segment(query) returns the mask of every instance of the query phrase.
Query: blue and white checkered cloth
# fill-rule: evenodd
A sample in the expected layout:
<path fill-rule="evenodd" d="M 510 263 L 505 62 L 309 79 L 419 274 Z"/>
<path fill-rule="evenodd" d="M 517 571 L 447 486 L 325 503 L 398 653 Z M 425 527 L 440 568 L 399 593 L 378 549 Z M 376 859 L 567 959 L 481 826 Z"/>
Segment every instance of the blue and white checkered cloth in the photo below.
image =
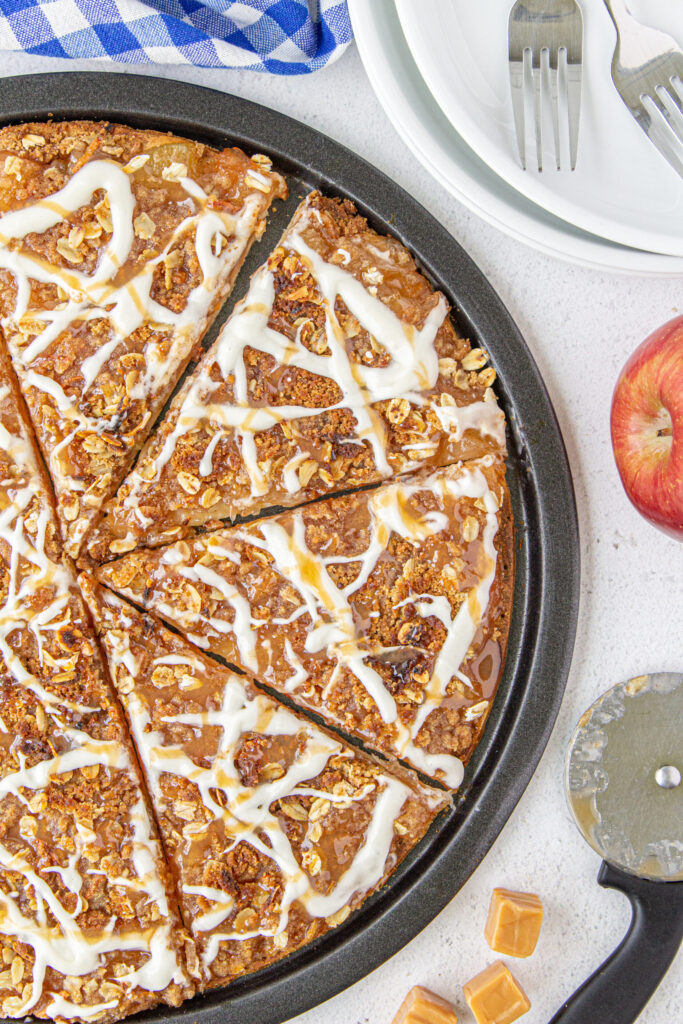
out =
<path fill-rule="evenodd" d="M 345 0 L 178 0 L 0 0 L 0 50 L 18 50 L 50 57 L 99 59 L 134 64 L 158 63 L 187 64 L 205 67 L 234 67 L 277 74 L 301 74 L 318 70 L 338 57 L 353 38 Z"/>

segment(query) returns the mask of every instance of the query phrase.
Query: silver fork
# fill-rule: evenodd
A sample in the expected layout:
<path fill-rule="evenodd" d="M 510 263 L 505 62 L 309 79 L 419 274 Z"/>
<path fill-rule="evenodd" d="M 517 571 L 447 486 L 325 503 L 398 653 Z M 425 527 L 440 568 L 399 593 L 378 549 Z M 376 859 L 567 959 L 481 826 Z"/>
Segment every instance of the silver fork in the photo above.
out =
<path fill-rule="evenodd" d="M 510 13 L 508 31 L 510 80 L 516 133 L 522 167 L 527 170 L 527 118 L 534 123 L 537 169 L 543 171 L 543 108 L 549 104 L 554 142 L 556 168 L 560 170 L 564 162 L 562 152 L 567 148 L 561 144 L 561 124 L 568 126 L 569 142 L 569 166 L 572 171 L 576 168 L 581 98 L 583 24 L 581 10 L 576 0 L 517 0 Z"/>
<path fill-rule="evenodd" d="M 642 24 L 631 15 L 624 0 L 604 0 L 617 29 L 618 40 L 612 64 L 612 78 L 617 89 L 630 112 L 660 152 L 683 178 L 683 51 L 671 36 Z"/>

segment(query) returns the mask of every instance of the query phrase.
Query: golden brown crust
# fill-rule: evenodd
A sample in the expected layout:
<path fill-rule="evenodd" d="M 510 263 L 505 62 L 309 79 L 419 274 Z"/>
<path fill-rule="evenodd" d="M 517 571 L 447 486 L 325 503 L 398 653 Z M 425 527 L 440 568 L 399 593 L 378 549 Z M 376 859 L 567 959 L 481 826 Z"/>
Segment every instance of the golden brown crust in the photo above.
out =
<path fill-rule="evenodd" d="M 181 910 L 189 927 L 195 921 L 195 937 L 207 987 L 219 986 L 239 975 L 265 967 L 341 923 L 385 881 L 408 852 L 414 848 L 446 801 L 443 794 L 423 786 L 405 773 L 390 771 L 257 691 L 248 680 L 216 664 L 191 645 L 96 584 L 89 576 L 80 578 L 109 660 L 111 674 L 127 711 L 180 894 Z M 373 819 L 377 830 L 372 841 L 382 853 L 375 871 L 361 865 L 362 851 Z M 344 879 L 355 864 L 358 882 L 346 892 Z M 394 802 L 382 815 L 380 802 Z"/>
<path fill-rule="evenodd" d="M 70 571 L 55 559 L 57 534 L 53 513 L 22 410 L 11 385 L 11 372 L 4 355 L 0 355 L 3 378 L 0 395 L 0 786 L 0 1007 L 4 1017 L 32 1016 L 77 1019 L 83 1010 L 88 1020 L 111 1021 L 164 1001 L 174 1006 L 194 991 L 184 966 L 184 945 L 190 942 L 174 915 L 172 890 L 119 708 L 108 686 L 86 612 Z M 164 979 L 164 965 L 156 962 L 157 977 L 138 984 L 123 979 L 150 960 L 150 937 L 166 946 L 170 974 Z"/>
<path fill-rule="evenodd" d="M 504 462 L 489 458 L 367 491 L 331 499 L 239 527 L 227 528 L 153 551 L 135 552 L 98 570 L 100 581 L 164 617 L 202 647 L 253 673 L 261 681 L 329 719 L 381 751 L 403 758 L 440 780 L 446 777 L 438 756 L 467 762 L 481 734 L 502 670 L 509 626 L 513 573 L 512 531 Z M 403 728 L 412 733 L 412 744 L 407 743 Z"/>
<path fill-rule="evenodd" d="M 24 528 L 35 544 L 41 511 L 46 519 L 45 535 L 42 543 L 49 557 L 55 561 L 59 559 L 60 541 L 55 519 L 53 498 L 46 472 L 29 423 L 28 416 L 6 348 L 2 328 L 0 328 L 0 431 L 2 435 L 0 446 L 0 488 L 6 502 L 14 500 L 18 492 L 26 488 L 31 488 L 33 493 L 23 512 Z M 11 545 L 0 537 L 0 549 L 2 560 L 8 565 L 11 558 Z M 19 446 L 20 452 L 13 451 L 13 443 Z"/>
<path fill-rule="evenodd" d="M 49 122 L 0 129 L 0 308 L 12 356 L 57 492 L 58 510 L 68 552 L 76 557 L 86 530 L 98 515 L 103 502 L 114 493 L 229 289 L 274 197 L 285 193 L 284 180 L 269 171 L 267 158 L 248 158 L 238 149 L 220 151 L 172 135 L 105 123 Z M 67 210 L 30 230 L 26 216 L 62 189 L 59 208 Z M 48 265 L 48 272 L 32 276 L 35 260 Z M 27 304 L 16 287 L 19 280 L 30 293 Z M 102 277 L 109 251 L 114 254 L 112 269 Z M 207 238 L 202 240 L 199 224 L 213 224 Z M 39 335 L 53 324 L 51 340 L 45 344 Z M 85 182 L 73 201 L 68 197 L 79 181 Z M 220 237 L 223 256 L 212 260 Z M 19 221 L 1 215 L 27 212 Z"/>
<path fill-rule="evenodd" d="M 505 451 L 503 418 L 491 387 L 496 375 L 484 353 L 456 335 L 443 299 L 420 274 L 407 250 L 397 240 L 376 234 L 350 203 L 312 193 L 301 205 L 277 249 L 252 279 L 251 289 L 193 375 L 186 382 L 87 547 L 97 563 L 144 543 L 147 547 L 187 535 L 190 527 L 252 514 L 276 505 L 293 506 L 320 496 L 372 483 L 390 475 Z"/>

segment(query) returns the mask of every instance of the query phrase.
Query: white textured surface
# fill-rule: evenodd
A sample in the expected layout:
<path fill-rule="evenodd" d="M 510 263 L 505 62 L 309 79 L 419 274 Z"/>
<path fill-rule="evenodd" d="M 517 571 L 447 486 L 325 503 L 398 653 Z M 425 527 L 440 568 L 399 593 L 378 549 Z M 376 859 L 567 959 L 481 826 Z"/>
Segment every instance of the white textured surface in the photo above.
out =
<path fill-rule="evenodd" d="M 683 310 L 682 281 L 623 278 L 570 266 L 536 253 L 479 221 L 428 178 L 397 137 L 371 91 L 356 51 L 353 47 L 337 63 L 310 78 L 275 79 L 248 73 L 170 68 L 161 73 L 242 95 L 287 113 L 336 138 L 389 174 L 437 216 L 472 255 L 512 312 L 537 360 L 561 423 L 574 476 L 580 520 L 583 572 L 580 617 L 574 661 L 561 714 L 543 759 L 524 797 L 484 862 L 439 917 L 393 959 L 345 993 L 296 1019 L 298 1024 L 389 1024 L 408 987 L 419 982 L 454 1000 L 461 1024 L 474 1024 L 461 993 L 461 984 L 495 958 L 484 941 L 483 930 L 491 890 L 495 885 L 538 891 L 546 906 L 546 918 L 535 955 L 510 964 L 533 1002 L 524 1024 L 545 1024 L 565 999 L 619 942 L 629 919 L 627 900 L 619 894 L 599 889 L 594 880 L 600 862 L 577 833 L 565 805 L 562 786 L 563 755 L 577 717 L 606 687 L 640 672 L 683 669 L 683 547 L 651 527 L 631 508 L 622 490 L 611 456 L 608 423 L 611 394 L 620 367 L 636 345 L 658 325 Z M 672 1024 L 683 1020 L 683 958 L 681 954 L 639 1020 L 641 1024 Z M 89 68 L 89 64 L 1 54 L 0 75 Z M 148 67 L 129 70 L 153 73 Z"/>

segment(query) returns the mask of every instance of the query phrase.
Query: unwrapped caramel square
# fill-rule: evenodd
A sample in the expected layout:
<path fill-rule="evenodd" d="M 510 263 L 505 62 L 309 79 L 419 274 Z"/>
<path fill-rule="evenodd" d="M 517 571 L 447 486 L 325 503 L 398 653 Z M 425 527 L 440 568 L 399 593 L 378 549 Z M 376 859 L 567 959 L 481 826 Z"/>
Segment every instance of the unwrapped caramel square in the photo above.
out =
<path fill-rule="evenodd" d="M 531 1005 L 526 995 L 507 967 L 500 961 L 496 961 L 463 986 L 466 1000 L 475 1017 L 478 1024 L 510 1024 L 529 1010 Z"/>
<path fill-rule="evenodd" d="M 394 1019 L 393 1024 L 457 1024 L 457 1018 L 452 1006 L 445 1000 L 425 988 L 418 986 L 414 986 L 405 998 Z"/>
<path fill-rule="evenodd" d="M 541 900 L 535 894 L 495 888 L 492 895 L 487 922 L 485 928 L 485 937 L 490 947 L 495 951 L 505 955 L 517 957 L 528 957 L 533 953 L 537 943 L 543 918 L 543 906 Z"/>

